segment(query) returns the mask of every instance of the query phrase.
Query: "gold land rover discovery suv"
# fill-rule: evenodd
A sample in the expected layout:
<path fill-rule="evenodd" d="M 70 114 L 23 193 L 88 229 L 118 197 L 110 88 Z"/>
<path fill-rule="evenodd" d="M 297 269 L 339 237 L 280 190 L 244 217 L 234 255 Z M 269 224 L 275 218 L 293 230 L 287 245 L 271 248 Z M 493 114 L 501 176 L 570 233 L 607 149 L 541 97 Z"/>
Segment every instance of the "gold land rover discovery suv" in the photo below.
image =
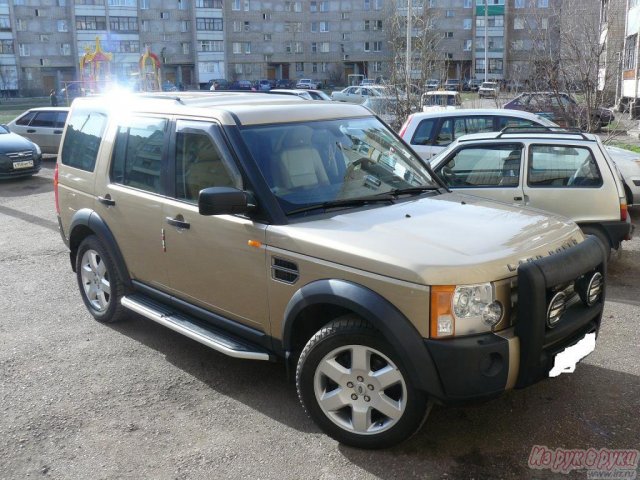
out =
<path fill-rule="evenodd" d="M 574 223 L 556 216 L 450 192 L 410 148 L 369 110 L 357 105 L 316 102 L 267 93 L 183 92 L 149 96 L 80 98 L 74 101 L 66 124 L 55 176 L 56 204 L 60 227 L 86 308 L 100 322 L 115 322 L 137 313 L 232 357 L 268 361 L 280 359 L 294 371 L 299 398 L 309 415 L 326 433 L 343 443 L 363 448 L 385 448 L 411 436 L 422 424 L 429 402 L 448 404 L 494 397 L 508 389 L 525 387 L 550 375 L 557 353 L 597 335 L 604 305 L 605 253 L 597 239 L 585 238 Z"/>

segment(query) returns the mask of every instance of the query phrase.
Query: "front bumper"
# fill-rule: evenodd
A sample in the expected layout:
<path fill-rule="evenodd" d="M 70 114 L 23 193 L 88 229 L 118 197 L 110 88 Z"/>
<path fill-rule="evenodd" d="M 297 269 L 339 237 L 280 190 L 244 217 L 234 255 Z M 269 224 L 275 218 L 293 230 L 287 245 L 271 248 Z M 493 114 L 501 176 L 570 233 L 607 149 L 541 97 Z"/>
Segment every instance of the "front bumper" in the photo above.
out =
<path fill-rule="evenodd" d="M 555 288 L 564 286 L 587 274 L 598 271 L 605 275 L 606 263 L 605 251 L 597 239 L 589 236 L 584 242 L 559 253 L 521 265 L 518 270 L 517 305 L 517 318 L 514 326 L 504 331 L 446 340 L 425 340 L 425 345 L 439 374 L 444 395 L 436 400 L 449 404 L 481 400 L 494 397 L 511 388 L 523 388 L 546 378 L 553 367 L 556 354 L 579 341 L 588 333 L 599 331 L 605 296 L 604 289 L 598 302 L 590 307 L 580 301 L 568 307 L 558 324 L 551 330 L 546 325 L 546 315 L 548 303 Z"/>

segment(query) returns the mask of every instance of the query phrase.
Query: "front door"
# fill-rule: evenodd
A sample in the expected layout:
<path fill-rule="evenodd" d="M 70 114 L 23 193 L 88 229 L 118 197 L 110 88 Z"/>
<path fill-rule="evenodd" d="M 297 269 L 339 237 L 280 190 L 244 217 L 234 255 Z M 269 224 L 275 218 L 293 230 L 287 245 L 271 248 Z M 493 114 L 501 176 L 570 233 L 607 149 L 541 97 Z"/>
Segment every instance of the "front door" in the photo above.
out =
<path fill-rule="evenodd" d="M 435 170 L 450 188 L 461 192 L 521 206 L 524 202 L 522 183 L 522 161 L 524 149 L 522 144 L 506 143 L 498 144 L 474 145 L 458 149 L 436 166 Z"/>
<path fill-rule="evenodd" d="M 170 288 L 176 296 L 214 312 L 262 331 L 268 331 L 268 309 L 266 289 L 266 254 L 263 246 L 266 226 L 243 217 L 231 215 L 205 216 L 199 214 L 197 203 L 199 190 L 213 186 L 242 188 L 242 179 L 232 157 L 227 149 L 219 126 L 209 122 L 178 120 L 176 126 L 175 149 L 170 153 L 175 162 L 175 181 L 173 198 L 165 202 L 163 209 L 163 230 L 165 234 Z"/>

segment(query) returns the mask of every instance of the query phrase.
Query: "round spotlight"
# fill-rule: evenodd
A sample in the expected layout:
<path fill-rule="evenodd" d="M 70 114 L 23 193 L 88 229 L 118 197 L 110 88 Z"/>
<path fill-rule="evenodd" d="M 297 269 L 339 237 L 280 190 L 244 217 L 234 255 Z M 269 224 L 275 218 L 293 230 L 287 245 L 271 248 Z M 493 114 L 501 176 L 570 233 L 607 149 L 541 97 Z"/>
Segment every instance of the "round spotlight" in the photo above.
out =
<path fill-rule="evenodd" d="M 594 305 L 599 299 L 602 293 L 603 289 L 603 275 L 599 272 L 595 272 L 591 278 L 587 286 L 585 299 L 585 303 L 590 307 Z"/>
<path fill-rule="evenodd" d="M 549 304 L 547 311 L 547 319 L 546 323 L 549 328 L 552 328 L 556 326 L 565 310 L 566 304 L 566 296 L 564 292 L 558 292 L 552 299 Z"/>
<path fill-rule="evenodd" d="M 482 315 L 482 319 L 485 324 L 490 327 L 493 327 L 499 323 L 502 318 L 503 314 L 503 309 L 501 303 L 497 301 L 494 301 L 486 306 L 483 310 Z"/>

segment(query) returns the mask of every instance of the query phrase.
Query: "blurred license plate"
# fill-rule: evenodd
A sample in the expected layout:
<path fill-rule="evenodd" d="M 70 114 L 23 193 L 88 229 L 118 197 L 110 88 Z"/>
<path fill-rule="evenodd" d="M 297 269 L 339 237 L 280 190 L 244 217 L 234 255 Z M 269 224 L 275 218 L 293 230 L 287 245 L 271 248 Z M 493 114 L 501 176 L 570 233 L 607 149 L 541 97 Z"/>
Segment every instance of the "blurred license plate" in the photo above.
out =
<path fill-rule="evenodd" d="M 23 161 L 13 162 L 13 168 L 15 169 L 19 169 L 33 167 L 34 165 L 33 160 L 25 160 L 27 161 Z"/>
<path fill-rule="evenodd" d="M 596 337 L 596 333 L 589 333 L 582 339 L 575 344 L 558 353 L 555 358 L 554 367 L 549 373 L 549 377 L 555 377 L 563 373 L 571 373 L 575 370 L 577 363 L 589 354 L 595 349 Z"/>

